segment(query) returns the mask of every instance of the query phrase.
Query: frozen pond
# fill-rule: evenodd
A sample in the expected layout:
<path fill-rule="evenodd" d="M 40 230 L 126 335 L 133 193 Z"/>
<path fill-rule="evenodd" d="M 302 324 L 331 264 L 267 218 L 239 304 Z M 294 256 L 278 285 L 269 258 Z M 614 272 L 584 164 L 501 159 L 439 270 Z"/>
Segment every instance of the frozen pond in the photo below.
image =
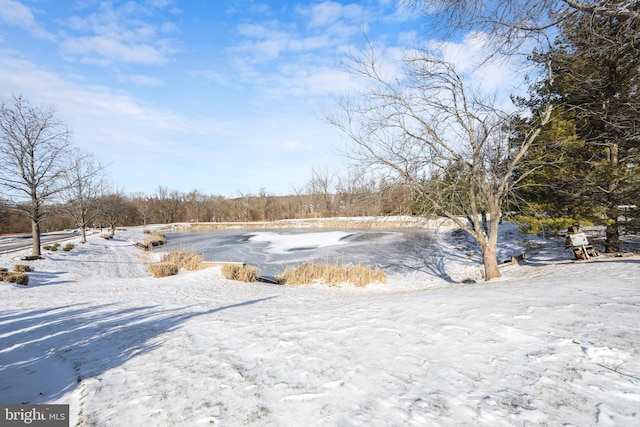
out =
<path fill-rule="evenodd" d="M 433 235 L 427 231 L 405 230 L 315 230 L 304 229 L 282 230 L 255 230 L 251 229 L 197 232 L 182 232 L 166 233 L 168 250 L 182 250 L 200 252 L 208 261 L 240 261 L 260 268 L 262 275 L 280 275 L 287 266 L 298 265 L 306 261 L 313 261 L 319 263 L 361 263 L 372 266 L 379 266 L 389 273 L 408 270 L 430 270 L 428 258 L 433 251 Z"/>

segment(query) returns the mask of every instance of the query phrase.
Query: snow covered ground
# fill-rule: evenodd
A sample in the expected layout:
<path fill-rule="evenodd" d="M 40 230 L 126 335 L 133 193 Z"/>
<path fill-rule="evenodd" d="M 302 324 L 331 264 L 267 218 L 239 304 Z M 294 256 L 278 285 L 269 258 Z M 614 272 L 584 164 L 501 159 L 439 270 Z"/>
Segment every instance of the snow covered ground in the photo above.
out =
<path fill-rule="evenodd" d="M 92 237 L 69 252 L 46 252 L 44 260 L 32 262 L 29 287 L 0 283 L 0 403 L 70 403 L 72 426 L 240 426 L 412 426 L 511 425 L 622 426 L 640 425 L 640 257 L 620 258 L 602 257 L 586 262 L 573 262 L 562 241 L 525 238 L 508 225 L 503 232 L 502 257 L 528 250 L 526 264 L 505 268 L 501 279 L 487 283 L 463 283 L 479 277 L 479 257 L 464 235 L 450 231 L 441 234 L 440 252 L 426 255 L 414 274 L 389 274 L 387 283 L 359 289 L 348 286 L 333 289 L 320 285 L 297 287 L 232 282 L 223 278 L 218 267 L 161 279 L 152 278 L 145 264 L 160 256 L 139 251 L 132 244 L 145 238 L 139 228 L 118 232 L 114 241 Z M 0 255 L 0 266 L 11 268 L 28 251 Z M 285 243 L 271 245 L 276 251 Z"/>

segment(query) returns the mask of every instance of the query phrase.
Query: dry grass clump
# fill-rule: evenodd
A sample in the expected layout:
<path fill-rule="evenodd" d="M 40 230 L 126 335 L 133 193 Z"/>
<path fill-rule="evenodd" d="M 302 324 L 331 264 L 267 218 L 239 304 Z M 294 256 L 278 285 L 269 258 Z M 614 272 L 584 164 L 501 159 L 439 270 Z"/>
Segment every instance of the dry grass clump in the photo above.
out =
<path fill-rule="evenodd" d="M 221 272 L 226 279 L 239 281 L 246 282 L 253 282 L 257 280 L 259 273 L 259 268 L 250 266 L 235 264 L 226 264 L 222 266 Z"/>
<path fill-rule="evenodd" d="M 199 254 L 194 252 L 178 251 L 173 252 L 169 253 L 163 257 L 162 262 L 175 265 L 179 268 L 194 271 L 201 269 L 202 263 L 205 260 L 203 256 Z"/>
<path fill-rule="evenodd" d="M 31 266 L 19 264 L 17 264 L 13 266 L 13 271 L 15 272 L 19 272 L 24 273 L 33 271 L 33 269 Z M 2 269 L 5 270 L 6 272 L 6 269 Z"/>
<path fill-rule="evenodd" d="M 42 246 L 43 249 L 51 251 L 57 251 L 60 245 L 60 243 L 56 242 L 50 245 L 46 245 Z"/>
<path fill-rule="evenodd" d="M 372 268 L 362 264 L 352 265 L 338 265 L 324 264 L 304 263 L 296 268 L 287 268 L 283 274 L 277 278 L 287 284 L 310 284 L 318 280 L 320 280 L 331 286 L 336 286 L 341 283 L 350 283 L 358 287 L 363 287 L 374 282 L 386 283 L 386 278 L 383 271 L 379 267 Z"/>
<path fill-rule="evenodd" d="M 71 243 L 67 243 L 63 248 L 64 251 L 67 252 L 71 251 L 75 246 L 75 245 Z"/>
<path fill-rule="evenodd" d="M 165 277 L 175 275 L 177 275 L 180 269 L 184 269 L 192 271 L 199 270 L 201 267 L 204 260 L 203 256 L 194 252 L 175 251 L 165 255 L 160 263 L 156 264 L 150 264 L 149 268 L 152 273 L 153 277 Z"/>
<path fill-rule="evenodd" d="M 154 277 L 157 278 L 170 276 L 177 275 L 179 271 L 179 267 L 175 265 L 167 263 L 159 263 L 157 264 L 150 264 L 149 269 Z"/>
<path fill-rule="evenodd" d="M 162 234 L 153 234 L 155 235 L 151 235 L 144 240 L 144 244 L 148 247 L 154 247 L 164 245 L 166 242 L 166 237 Z"/>
<path fill-rule="evenodd" d="M 28 285 L 29 276 L 24 272 L 8 272 L 8 269 L 2 268 L 0 271 L 0 282 L 15 283 L 21 285 Z M 30 271 L 32 270 L 27 270 Z"/>

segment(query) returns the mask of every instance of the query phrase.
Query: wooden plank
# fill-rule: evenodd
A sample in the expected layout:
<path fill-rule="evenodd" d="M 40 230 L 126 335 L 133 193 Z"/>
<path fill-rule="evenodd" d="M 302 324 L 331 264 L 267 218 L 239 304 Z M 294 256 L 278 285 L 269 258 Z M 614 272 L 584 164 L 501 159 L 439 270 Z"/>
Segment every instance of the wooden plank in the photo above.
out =
<path fill-rule="evenodd" d="M 208 267 L 214 267 L 226 265 L 235 265 L 244 267 L 246 264 L 245 262 L 241 262 L 223 261 L 204 261 L 201 263 Z"/>

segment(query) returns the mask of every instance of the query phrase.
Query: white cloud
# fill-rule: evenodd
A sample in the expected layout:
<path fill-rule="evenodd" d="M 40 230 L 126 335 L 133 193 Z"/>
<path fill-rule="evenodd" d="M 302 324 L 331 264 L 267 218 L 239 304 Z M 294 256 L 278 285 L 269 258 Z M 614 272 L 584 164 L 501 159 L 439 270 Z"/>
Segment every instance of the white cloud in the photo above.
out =
<path fill-rule="evenodd" d="M 102 3 L 99 9 L 88 16 L 72 16 L 66 22 L 68 29 L 61 44 L 61 50 L 66 57 L 75 58 L 86 63 L 110 63 L 119 62 L 139 64 L 164 64 L 170 55 L 178 50 L 172 40 L 162 36 L 176 32 L 177 28 L 174 23 L 166 21 L 155 15 L 154 7 L 146 8 L 131 2 L 119 7 L 115 7 L 108 3 Z M 168 2 L 156 2 L 155 7 L 167 6 Z"/>
<path fill-rule="evenodd" d="M 480 63 L 478 58 L 486 58 L 485 51 L 489 40 L 486 34 L 479 32 L 470 32 L 465 35 L 460 43 L 450 42 L 432 41 L 429 46 L 442 55 L 442 59 L 454 65 L 457 72 L 464 77 L 468 85 L 488 94 L 499 93 L 504 100 L 505 106 L 510 103 L 508 96 L 519 88 L 522 82 L 521 74 L 516 71 L 522 65 L 514 63 L 520 59 L 517 58 L 496 55 L 488 61 Z"/>
<path fill-rule="evenodd" d="M 19 27 L 27 31 L 34 37 L 47 40 L 54 40 L 55 36 L 38 24 L 32 12 L 28 7 L 17 1 L 9 0 L 0 0 L 0 17 L 9 24 L 15 26 Z"/>
<path fill-rule="evenodd" d="M 164 84 L 163 80 L 150 76 L 135 74 L 130 75 L 122 75 L 117 78 L 121 81 L 133 83 L 140 86 L 157 87 L 163 86 Z"/>
<path fill-rule="evenodd" d="M 126 43 L 110 37 L 98 36 L 89 37 L 69 38 L 63 41 L 60 46 L 63 54 L 81 58 L 85 60 L 90 60 L 94 59 L 98 60 L 144 64 L 161 64 L 167 62 L 166 53 L 157 47 L 146 44 Z"/>
<path fill-rule="evenodd" d="M 311 28 L 325 28 L 330 26 L 339 21 L 362 21 L 364 14 L 364 10 L 360 5 L 354 4 L 344 5 L 339 3 L 328 1 L 307 7 L 299 7 L 299 12 L 304 16 L 308 17 L 308 26 Z"/>
<path fill-rule="evenodd" d="M 293 105 L 286 112 L 281 104 L 274 104 L 270 110 L 257 113 L 250 111 L 251 106 L 243 105 L 240 113 L 229 112 L 231 120 L 179 109 L 181 105 L 175 105 L 176 111 L 144 102 L 127 93 L 103 86 L 80 84 L 25 60 L 18 59 L 0 50 L 0 93 L 25 95 L 34 105 L 52 105 L 73 133 L 72 144 L 95 155 L 98 160 L 106 164 L 114 180 L 127 191 L 141 191 L 149 193 L 160 184 L 183 191 L 199 188 L 209 193 L 233 195 L 236 190 L 255 191 L 264 186 L 271 192 L 287 194 L 293 185 L 299 185 L 307 180 L 313 163 L 328 162 L 329 154 L 324 152 L 332 141 L 332 131 L 324 128 L 315 116 Z M 284 174 L 272 165 L 286 165 L 291 174 Z M 243 162 L 237 163 L 237 153 L 242 153 Z"/>

